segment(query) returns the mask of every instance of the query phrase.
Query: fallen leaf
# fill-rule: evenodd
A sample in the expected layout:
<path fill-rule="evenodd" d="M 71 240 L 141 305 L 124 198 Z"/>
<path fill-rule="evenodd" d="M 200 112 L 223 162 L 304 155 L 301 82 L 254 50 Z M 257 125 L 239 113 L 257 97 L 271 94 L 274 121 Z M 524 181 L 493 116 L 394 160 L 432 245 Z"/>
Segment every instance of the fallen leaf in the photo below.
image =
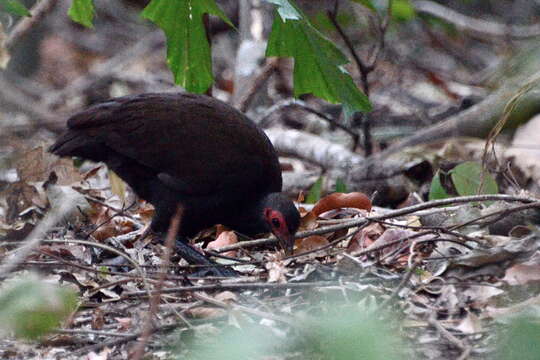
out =
<path fill-rule="evenodd" d="M 362 250 L 366 248 L 375 242 L 381 235 L 385 230 L 385 229 L 381 224 L 377 223 L 373 223 L 363 228 L 357 235 L 352 238 L 347 247 L 347 252 L 350 253 Z"/>
<path fill-rule="evenodd" d="M 327 211 L 342 208 L 353 208 L 362 209 L 370 211 L 372 206 L 370 199 L 364 194 L 360 192 L 353 192 L 351 193 L 335 193 L 328 195 L 323 198 L 319 200 L 312 210 L 313 213 L 317 216 Z"/>
<path fill-rule="evenodd" d="M 323 236 L 317 235 L 313 235 L 308 237 L 295 240 L 295 244 L 294 255 L 299 254 L 319 248 L 328 244 L 328 239 Z"/>
<path fill-rule="evenodd" d="M 238 238 L 234 231 L 222 231 L 215 240 L 209 243 L 206 248 L 209 250 L 217 250 L 223 247 L 238 243 Z M 237 251 L 233 250 L 227 252 L 222 255 L 226 256 L 235 257 Z"/>

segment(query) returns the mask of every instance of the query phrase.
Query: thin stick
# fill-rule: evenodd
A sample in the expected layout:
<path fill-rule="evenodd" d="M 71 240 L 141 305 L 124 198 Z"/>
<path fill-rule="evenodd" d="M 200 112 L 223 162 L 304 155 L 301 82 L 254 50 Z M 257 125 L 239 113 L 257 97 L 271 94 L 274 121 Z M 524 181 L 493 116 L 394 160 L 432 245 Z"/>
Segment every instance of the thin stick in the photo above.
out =
<path fill-rule="evenodd" d="M 162 257 L 160 275 L 150 300 L 150 306 L 147 318 L 144 325 L 140 340 L 137 343 L 133 352 L 132 358 L 135 360 L 140 360 L 143 356 L 145 347 L 148 342 L 149 338 L 153 331 L 153 318 L 157 313 L 158 307 L 163 289 L 163 285 L 168 271 L 172 251 L 179 228 L 183 212 L 183 208 L 178 206 L 176 213 L 172 219 L 167 234 L 165 244 L 165 248 Z"/>
<path fill-rule="evenodd" d="M 23 37 L 38 23 L 43 19 L 45 15 L 51 11 L 56 5 L 58 2 L 58 0 L 42 0 L 37 2 L 30 11 L 32 16 L 22 18 L 13 29 L 9 34 L 6 40 L 5 45 L 6 48 L 10 49 Z"/>
<path fill-rule="evenodd" d="M 55 225 L 68 213 L 74 209 L 74 202 L 67 199 L 60 200 L 60 207 L 50 210 L 40 223 L 36 226 L 24 241 L 22 245 L 16 251 L 16 253 L 13 257 L 5 259 L 0 266 L 1 271 L 0 278 L 6 276 L 14 270 L 39 244 L 45 236 L 46 233 Z"/>

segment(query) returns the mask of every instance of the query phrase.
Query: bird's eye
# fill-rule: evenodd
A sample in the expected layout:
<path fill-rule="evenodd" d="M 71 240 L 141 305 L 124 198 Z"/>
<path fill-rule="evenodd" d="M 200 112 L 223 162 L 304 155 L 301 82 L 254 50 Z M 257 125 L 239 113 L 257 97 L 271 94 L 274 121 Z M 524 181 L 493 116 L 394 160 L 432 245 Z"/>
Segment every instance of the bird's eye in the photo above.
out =
<path fill-rule="evenodd" d="M 271 221 L 273 226 L 277 228 L 279 228 L 281 224 L 280 223 L 279 219 L 277 218 L 272 218 Z"/>

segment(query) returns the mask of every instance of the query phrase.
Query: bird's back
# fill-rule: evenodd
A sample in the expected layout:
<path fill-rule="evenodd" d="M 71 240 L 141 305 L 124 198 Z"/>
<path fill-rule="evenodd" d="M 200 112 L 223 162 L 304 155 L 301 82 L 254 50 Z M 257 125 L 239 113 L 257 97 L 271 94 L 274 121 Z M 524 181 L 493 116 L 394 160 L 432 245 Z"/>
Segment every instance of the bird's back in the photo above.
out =
<path fill-rule="evenodd" d="M 281 173 L 276 153 L 266 135 L 244 115 L 221 101 L 203 95 L 183 94 L 163 94 L 155 93 L 117 98 L 93 106 L 71 117 L 68 121 L 68 131 L 60 137 L 50 150 L 59 156 L 76 156 L 96 161 L 103 161 L 114 169 L 119 163 L 142 169 L 150 176 L 158 176 L 179 191 L 183 191 L 189 196 L 204 196 L 221 191 L 265 193 L 281 191 Z"/>

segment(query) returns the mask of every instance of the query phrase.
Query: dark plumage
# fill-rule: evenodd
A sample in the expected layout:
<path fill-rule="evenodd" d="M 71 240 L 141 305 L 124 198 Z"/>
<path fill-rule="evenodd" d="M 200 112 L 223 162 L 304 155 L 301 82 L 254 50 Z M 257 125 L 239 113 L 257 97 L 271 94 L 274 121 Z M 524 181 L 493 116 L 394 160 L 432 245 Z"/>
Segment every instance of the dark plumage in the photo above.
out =
<path fill-rule="evenodd" d="M 166 231 L 179 203 L 184 207 L 179 236 L 192 236 L 201 230 L 218 223 L 225 225 L 248 235 L 272 231 L 286 250 L 291 251 L 293 244 L 293 237 L 299 225 L 299 215 L 295 206 L 287 197 L 280 193 L 282 185 L 281 170 L 275 150 L 266 135 L 244 115 L 221 101 L 203 95 L 154 93 L 116 98 L 93 106 L 72 116 L 67 122 L 68 129 L 49 150 L 60 156 L 75 156 L 104 163 L 130 185 L 139 196 L 153 204 L 157 210 L 151 225 L 152 230 L 162 233 Z"/>

